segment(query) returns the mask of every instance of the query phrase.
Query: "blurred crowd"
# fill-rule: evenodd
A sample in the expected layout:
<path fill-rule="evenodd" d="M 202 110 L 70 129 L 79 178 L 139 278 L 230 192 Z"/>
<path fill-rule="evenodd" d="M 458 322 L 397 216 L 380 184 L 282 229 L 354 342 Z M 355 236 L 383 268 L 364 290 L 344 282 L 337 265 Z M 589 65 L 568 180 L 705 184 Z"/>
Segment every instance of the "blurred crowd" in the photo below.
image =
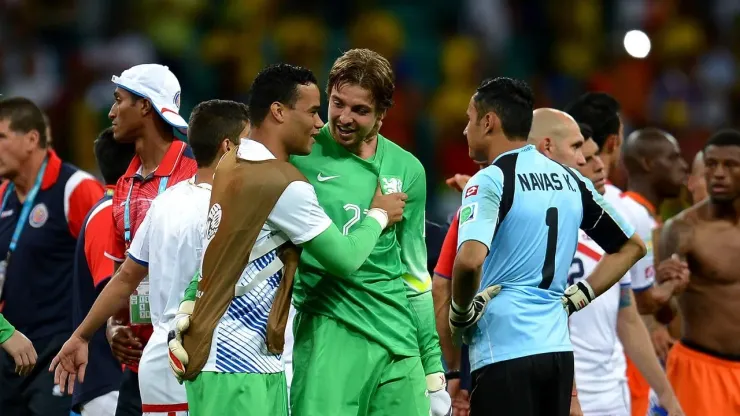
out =
<path fill-rule="evenodd" d="M 215 97 L 244 101 L 252 79 L 265 64 L 281 61 L 302 65 L 324 78 L 331 63 L 342 51 L 354 47 L 368 47 L 389 58 L 397 76 L 395 103 L 380 132 L 416 154 L 426 167 L 429 180 L 429 218 L 443 218 L 456 206 L 458 195 L 446 192 L 443 179 L 455 173 L 472 173 L 477 168 L 469 160 L 462 131 L 467 121 L 463 110 L 479 79 L 490 74 L 526 79 L 536 92 L 536 107 L 562 107 L 566 101 L 588 89 L 609 92 L 621 102 L 627 130 L 647 125 L 664 127 L 677 137 L 688 161 L 701 146 L 713 128 L 730 124 L 740 113 L 737 62 L 740 52 L 740 3 L 721 0 L 692 1 L 686 0 L 533 0 L 529 1 L 497 0 L 318 1 L 272 0 L 135 0 L 116 2 L 97 0 L 1 0 L 0 5 L 0 94 L 29 97 L 50 115 L 54 145 L 61 157 L 89 171 L 96 171 L 91 144 L 97 132 L 108 125 L 107 116 L 112 100 L 109 77 L 139 63 L 156 62 L 169 66 L 183 85 L 181 113 L 186 117 L 197 102 Z M 651 37 L 653 49 L 645 60 L 628 57 L 621 44 L 625 31 L 640 28 Z"/>

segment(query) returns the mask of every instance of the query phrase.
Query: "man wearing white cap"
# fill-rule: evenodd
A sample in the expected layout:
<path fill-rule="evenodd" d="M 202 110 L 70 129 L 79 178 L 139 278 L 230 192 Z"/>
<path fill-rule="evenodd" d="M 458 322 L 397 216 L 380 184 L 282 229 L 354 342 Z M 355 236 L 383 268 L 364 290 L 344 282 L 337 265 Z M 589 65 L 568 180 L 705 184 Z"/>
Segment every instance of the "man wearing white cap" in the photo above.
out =
<path fill-rule="evenodd" d="M 167 188 L 194 176 L 197 169 L 196 162 L 189 146 L 175 138 L 173 128 L 185 132 L 188 125 L 179 113 L 181 89 L 179 82 L 173 73 L 165 66 L 154 64 L 144 64 L 135 66 L 111 78 L 116 87 L 113 95 L 115 100 L 109 113 L 115 141 L 135 143 L 136 154 L 124 176 L 119 179 L 115 189 L 112 206 L 114 226 L 105 255 L 113 260 L 115 271 L 125 259 L 130 244 L 145 216 L 153 199 Z M 120 387 L 116 416 L 142 415 L 142 398 L 139 390 L 138 375 L 138 364 L 142 351 L 153 331 L 149 313 L 149 281 L 145 279 L 130 298 L 130 307 L 121 311 L 108 322 L 107 336 L 114 354 L 126 366 Z"/>

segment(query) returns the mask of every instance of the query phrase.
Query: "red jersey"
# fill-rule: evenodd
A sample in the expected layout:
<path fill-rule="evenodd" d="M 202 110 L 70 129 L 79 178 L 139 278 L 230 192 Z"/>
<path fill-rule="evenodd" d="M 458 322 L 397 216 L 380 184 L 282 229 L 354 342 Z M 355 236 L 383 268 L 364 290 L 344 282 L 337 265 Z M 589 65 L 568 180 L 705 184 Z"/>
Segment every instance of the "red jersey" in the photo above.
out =
<path fill-rule="evenodd" d="M 185 142 L 174 140 L 156 170 L 146 177 L 141 176 L 141 159 L 137 156 L 132 160 L 124 176 L 119 179 L 116 185 L 112 203 L 113 229 L 105 253 L 107 257 L 121 264 L 125 259 L 126 253 L 133 237 L 144 219 L 152 201 L 166 188 L 193 177 L 197 170 L 197 165 L 191 150 Z M 145 345 L 153 331 L 151 325 L 137 325 L 132 327 L 133 332 Z M 125 213 L 127 203 L 129 207 L 128 222 Z M 130 366 L 132 370 L 136 372 L 139 366 Z"/>

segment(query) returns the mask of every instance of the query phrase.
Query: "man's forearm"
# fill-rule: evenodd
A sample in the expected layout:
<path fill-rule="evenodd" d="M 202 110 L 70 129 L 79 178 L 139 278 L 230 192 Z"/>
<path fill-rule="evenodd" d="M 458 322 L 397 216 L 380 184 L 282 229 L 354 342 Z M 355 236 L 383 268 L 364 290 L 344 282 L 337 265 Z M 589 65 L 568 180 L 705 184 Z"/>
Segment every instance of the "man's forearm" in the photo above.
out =
<path fill-rule="evenodd" d="M 444 371 L 441 360 L 442 354 L 440 347 L 440 342 L 435 325 L 435 314 L 432 293 L 428 292 L 411 295 L 407 294 L 408 299 L 412 310 L 416 315 L 418 324 L 417 331 L 417 336 L 422 364 L 426 375 L 443 372 Z"/>
<path fill-rule="evenodd" d="M 645 253 L 645 248 L 638 236 L 633 236 L 618 252 L 606 255 L 598 262 L 594 270 L 586 280 L 594 292 L 597 297 L 616 284 Z"/>
<path fill-rule="evenodd" d="M 651 387 L 660 395 L 664 394 L 670 387 L 669 383 L 654 351 L 648 328 L 643 320 L 640 316 L 634 304 L 620 309 L 617 325 L 618 335 L 624 347 L 626 355 L 630 358 Z"/>
<path fill-rule="evenodd" d="M 480 285 L 480 281 L 481 267 L 472 268 L 464 265 L 460 265 L 456 262 L 453 269 L 452 290 L 452 297 L 453 307 L 465 309 L 458 312 L 464 312 L 471 307 L 475 295 Z"/>
<path fill-rule="evenodd" d="M 311 240 L 303 244 L 303 249 L 315 258 L 331 275 L 339 277 L 346 277 L 355 272 L 365 262 L 375 246 L 384 226 L 375 218 L 366 216 L 359 226 L 348 235 L 344 235 L 333 223 L 323 232 Z"/>
<path fill-rule="evenodd" d="M 440 345 L 444 360 L 449 371 L 459 371 L 461 364 L 461 350 L 454 345 L 451 335 L 451 330 L 449 324 L 449 312 L 451 297 L 451 288 L 452 284 L 451 280 L 436 276 L 433 279 L 433 287 L 432 291 L 434 304 L 434 311 L 436 319 L 436 326 Z"/>
<path fill-rule="evenodd" d="M 96 331 L 112 316 L 126 307 L 128 303 L 129 297 L 136 289 L 138 285 L 146 275 L 146 268 L 143 273 L 139 270 L 140 266 L 135 266 L 134 270 L 130 271 L 123 267 L 119 269 L 97 298 L 89 312 L 75 332 L 79 336 L 84 339 L 90 340 Z"/>

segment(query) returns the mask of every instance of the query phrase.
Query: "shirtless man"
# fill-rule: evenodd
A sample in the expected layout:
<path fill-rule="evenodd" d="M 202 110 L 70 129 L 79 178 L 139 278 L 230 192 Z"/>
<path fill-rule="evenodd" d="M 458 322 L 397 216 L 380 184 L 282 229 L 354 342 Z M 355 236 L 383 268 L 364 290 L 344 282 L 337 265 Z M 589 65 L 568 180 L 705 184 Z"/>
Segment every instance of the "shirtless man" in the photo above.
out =
<path fill-rule="evenodd" d="M 682 338 L 670 351 L 667 364 L 668 377 L 687 416 L 737 414 L 740 407 L 740 312 L 737 301 L 740 296 L 740 273 L 733 257 L 740 251 L 740 142 L 740 131 L 726 130 L 716 133 L 706 144 L 703 151 L 709 198 L 684 211 L 666 223 L 661 235 L 659 249 L 663 254 L 675 254 L 686 259 L 692 276 L 687 289 L 679 298 L 680 313 L 682 317 Z"/>

